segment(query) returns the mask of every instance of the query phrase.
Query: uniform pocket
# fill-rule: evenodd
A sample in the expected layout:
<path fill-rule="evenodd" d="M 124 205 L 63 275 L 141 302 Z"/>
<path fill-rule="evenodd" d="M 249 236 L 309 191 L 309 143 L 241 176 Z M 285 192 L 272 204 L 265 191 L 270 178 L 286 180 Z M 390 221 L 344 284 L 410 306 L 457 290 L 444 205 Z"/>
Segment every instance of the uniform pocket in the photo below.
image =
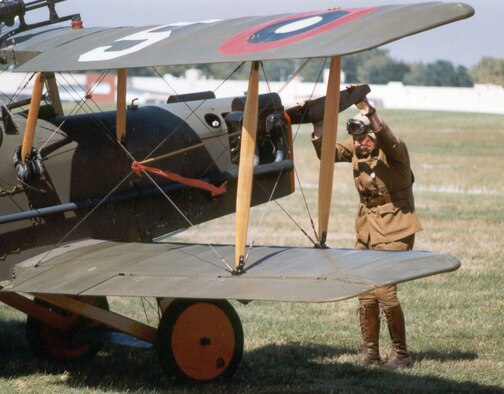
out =
<path fill-rule="evenodd" d="M 412 214 L 410 210 L 408 209 L 406 200 L 403 200 L 382 205 L 377 207 L 377 223 L 381 233 L 385 236 L 392 236 L 396 234 L 405 233 L 411 226 Z"/>

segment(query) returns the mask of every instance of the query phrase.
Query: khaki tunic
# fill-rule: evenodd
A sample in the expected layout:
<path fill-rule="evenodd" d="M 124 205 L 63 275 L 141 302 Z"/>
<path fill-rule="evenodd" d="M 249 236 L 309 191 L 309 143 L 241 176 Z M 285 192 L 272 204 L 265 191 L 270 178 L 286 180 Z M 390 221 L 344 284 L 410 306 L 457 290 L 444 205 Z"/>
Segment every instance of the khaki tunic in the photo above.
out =
<path fill-rule="evenodd" d="M 412 186 L 413 178 L 408 151 L 404 142 L 395 136 L 387 125 L 383 124 L 382 130 L 376 132 L 377 144 L 372 153 L 367 158 L 357 158 L 352 139 L 346 140 L 336 144 L 335 162 L 352 162 L 355 184 L 360 196 L 378 197 L 406 190 Z M 379 244 L 393 242 L 407 237 L 423 229 L 415 212 L 414 200 L 412 192 L 408 198 L 376 206 L 367 205 L 361 201 L 359 205 L 355 226 L 358 241 L 374 249 Z M 321 145 L 321 139 L 312 141 L 320 159 Z"/>

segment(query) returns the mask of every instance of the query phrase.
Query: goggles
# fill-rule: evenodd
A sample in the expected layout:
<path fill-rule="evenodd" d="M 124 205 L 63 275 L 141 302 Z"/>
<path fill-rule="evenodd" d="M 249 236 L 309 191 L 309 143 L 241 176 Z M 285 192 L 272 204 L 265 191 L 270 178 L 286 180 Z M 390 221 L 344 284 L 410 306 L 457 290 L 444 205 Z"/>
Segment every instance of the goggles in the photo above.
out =
<path fill-rule="evenodd" d="M 348 120 L 346 125 L 348 133 L 354 137 L 359 137 L 363 136 L 372 130 L 370 125 L 366 125 L 363 121 L 356 119 L 352 118 Z"/>

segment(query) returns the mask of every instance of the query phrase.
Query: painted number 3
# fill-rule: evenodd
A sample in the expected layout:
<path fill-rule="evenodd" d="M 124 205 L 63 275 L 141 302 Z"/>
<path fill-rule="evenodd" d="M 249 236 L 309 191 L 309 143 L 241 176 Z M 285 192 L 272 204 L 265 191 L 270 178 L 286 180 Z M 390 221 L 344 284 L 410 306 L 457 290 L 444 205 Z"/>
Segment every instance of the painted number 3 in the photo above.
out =
<path fill-rule="evenodd" d="M 137 52 L 158 42 L 170 37 L 173 28 L 167 29 L 168 25 L 163 26 L 157 26 L 153 28 L 129 35 L 114 41 L 111 45 L 99 47 L 85 53 L 79 57 L 79 62 L 105 61 L 114 59 Z"/>

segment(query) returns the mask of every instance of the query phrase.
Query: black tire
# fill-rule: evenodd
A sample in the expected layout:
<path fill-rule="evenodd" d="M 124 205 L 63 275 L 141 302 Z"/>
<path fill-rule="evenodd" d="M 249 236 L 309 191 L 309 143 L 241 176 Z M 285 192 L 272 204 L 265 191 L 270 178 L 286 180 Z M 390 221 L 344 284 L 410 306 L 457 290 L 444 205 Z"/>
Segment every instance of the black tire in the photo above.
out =
<path fill-rule="evenodd" d="M 99 326 L 98 323 L 82 317 L 79 317 L 67 311 L 63 310 L 35 297 L 34 302 L 45 307 L 50 310 L 61 314 L 67 317 L 74 317 L 75 320 L 71 327 L 65 331 L 59 330 L 29 315 L 27 316 L 26 327 L 26 337 L 30 348 L 33 354 L 36 358 L 54 363 L 58 363 L 79 362 L 88 360 L 94 357 L 103 346 L 102 342 L 92 342 L 82 339 L 84 332 L 94 330 Z M 109 311 L 109 306 L 106 297 L 78 297 L 79 300 Z"/>
<path fill-rule="evenodd" d="M 233 376 L 242 358 L 244 341 L 243 330 L 238 314 L 229 302 L 225 300 L 203 300 L 177 299 L 168 306 L 162 317 L 158 328 L 157 339 L 157 353 L 163 369 L 169 376 L 181 381 L 204 382 L 210 382 L 228 380 Z"/>

